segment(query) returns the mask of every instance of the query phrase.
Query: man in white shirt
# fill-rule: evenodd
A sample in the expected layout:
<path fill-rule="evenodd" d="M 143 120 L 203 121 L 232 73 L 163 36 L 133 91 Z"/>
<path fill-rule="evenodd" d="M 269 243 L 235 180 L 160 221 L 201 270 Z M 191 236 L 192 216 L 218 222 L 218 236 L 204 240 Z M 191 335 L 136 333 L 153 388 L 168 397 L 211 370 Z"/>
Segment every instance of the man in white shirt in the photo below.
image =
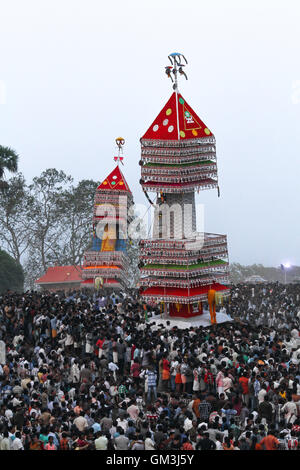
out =
<path fill-rule="evenodd" d="M 171 390 L 174 391 L 175 391 L 176 383 L 175 385 L 175 380 L 177 372 L 177 367 L 179 364 L 180 363 L 176 360 L 172 360 L 174 361 L 171 361 L 170 373 L 171 385 Z"/>
<path fill-rule="evenodd" d="M 264 398 L 267 393 L 265 384 L 262 384 L 260 391 L 258 393 L 258 402 L 259 404 L 263 402 L 264 400 Z"/>
<path fill-rule="evenodd" d="M 132 420 L 135 422 L 137 420 L 139 413 L 139 409 L 137 405 L 136 406 L 136 401 L 132 401 L 130 406 L 127 408 L 127 412 Z"/>
<path fill-rule="evenodd" d="M 294 423 L 294 422 L 297 418 L 297 408 L 296 404 L 292 399 L 290 395 L 288 398 L 288 400 L 281 409 L 281 413 L 285 413 L 285 417 L 286 423 Z"/>
<path fill-rule="evenodd" d="M 100 432 L 98 432 L 96 436 L 98 436 L 97 437 L 94 442 L 95 446 L 95 450 L 107 450 L 107 447 L 108 441 L 107 437 Z"/>
<path fill-rule="evenodd" d="M 9 407 L 5 412 L 5 416 L 9 423 L 10 425 L 11 423 L 11 421 L 13 417 L 13 413 L 11 409 Z"/>
<path fill-rule="evenodd" d="M 119 368 L 117 364 L 113 362 L 110 362 L 108 365 L 108 369 L 113 372 L 114 380 L 117 381 L 116 371 L 120 369 Z"/>
<path fill-rule="evenodd" d="M 85 431 L 88 427 L 88 423 L 85 417 L 84 416 L 84 412 L 82 411 L 78 417 L 74 419 L 74 424 L 80 432 L 81 432 Z"/>
<path fill-rule="evenodd" d="M 215 442 L 216 446 L 216 450 L 224 450 L 221 440 L 222 438 L 221 434 L 217 434 L 216 436 L 216 440 Z"/>
<path fill-rule="evenodd" d="M 21 434 L 18 430 L 15 434 L 15 439 L 13 441 L 12 446 L 12 450 L 24 450 L 24 448 L 21 439 Z"/>
<path fill-rule="evenodd" d="M 3 450 L 11 450 L 12 441 L 11 440 L 7 431 L 4 431 L 3 435 L 3 439 L 1 441 L 1 445 L 0 449 Z"/>
<path fill-rule="evenodd" d="M 193 425 L 191 417 L 189 415 L 185 418 L 183 426 L 186 433 L 191 429 L 193 428 Z"/>

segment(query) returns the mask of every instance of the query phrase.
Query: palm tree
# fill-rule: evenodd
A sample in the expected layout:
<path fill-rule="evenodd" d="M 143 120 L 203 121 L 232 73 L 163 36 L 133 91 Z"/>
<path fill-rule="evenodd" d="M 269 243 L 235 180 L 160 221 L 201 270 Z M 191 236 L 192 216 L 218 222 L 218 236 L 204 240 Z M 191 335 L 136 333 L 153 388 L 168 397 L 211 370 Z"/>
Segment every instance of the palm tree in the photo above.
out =
<path fill-rule="evenodd" d="M 1 145 L 0 146 L 0 189 L 6 188 L 7 184 L 3 179 L 6 170 L 12 173 L 16 173 L 18 169 L 18 160 L 19 156 L 18 155 L 14 150 L 9 147 L 5 147 Z"/>

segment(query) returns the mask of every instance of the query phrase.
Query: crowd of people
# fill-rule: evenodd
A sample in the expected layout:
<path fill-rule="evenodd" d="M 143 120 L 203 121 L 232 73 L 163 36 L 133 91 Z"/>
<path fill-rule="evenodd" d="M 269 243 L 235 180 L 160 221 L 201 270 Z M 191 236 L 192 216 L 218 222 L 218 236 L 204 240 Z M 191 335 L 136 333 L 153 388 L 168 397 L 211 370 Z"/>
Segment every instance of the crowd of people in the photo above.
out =
<path fill-rule="evenodd" d="M 232 286 L 230 297 L 222 307 L 234 320 L 210 326 L 190 326 L 182 330 L 166 321 L 166 327 L 160 323 L 157 310 L 148 306 L 146 314 L 137 292 L 120 292 L 110 293 L 86 291 L 74 292 L 28 292 L 21 294 L 9 292 L 0 296 L 0 450 L 228 450 L 300 450 L 300 339 L 299 335 L 300 307 L 300 284 L 261 284 Z"/>

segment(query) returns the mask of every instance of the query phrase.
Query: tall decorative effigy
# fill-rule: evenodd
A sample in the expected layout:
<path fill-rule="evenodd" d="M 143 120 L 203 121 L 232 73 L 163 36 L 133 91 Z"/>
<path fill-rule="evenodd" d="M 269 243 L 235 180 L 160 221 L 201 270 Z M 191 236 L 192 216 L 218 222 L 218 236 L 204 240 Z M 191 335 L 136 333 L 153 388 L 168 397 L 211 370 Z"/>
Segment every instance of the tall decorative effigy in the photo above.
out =
<path fill-rule="evenodd" d="M 123 138 L 115 139 L 119 149 L 118 157 L 113 157 L 117 164 L 117 166 L 97 188 L 94 201 L 92 248 L 84 254 L 83 271 L 83 287 L 100 287 L 117 289 L 126 287 L 128 284 L 128 268 L 129 262 L 127 254 L 127 225 L 130 211 L 129 210 L 133 203 L 133 197 L 128 185 L 119 167 L 119 163 L 123 163 L 123 157 L 121 156 L 122 148 L 125 142 Z"/>
<path fill-rule="evenodd" d="M 199 315 L 203 312 L 203 302 L 208 302 L 208 293 L 216 292 L 214 299 L 219 295 L 228 293 L 228 256 L 226 235 L 196 232 L 195 192 L 215 188 L 219 191 L 217 173 L 216 150 L 215 138 L 211 131 L 197 115 L 178 90 L 178 75 L 183 75 L 187 78 L 183 68 L 187 62 L 183 54 L 173 53 L 169 57 L 172 66 L 166 67 L 166 73 L 174 83 L 171 97 L 141 139 L 141 186 L 147 197 L 151 201 L 148 192 L 156 194 L 153 228 L 152 238 L 140 241 L 141 295 L 145 302 L 160 304 L 164 311 L 171 316 L 188 317 Z"/>

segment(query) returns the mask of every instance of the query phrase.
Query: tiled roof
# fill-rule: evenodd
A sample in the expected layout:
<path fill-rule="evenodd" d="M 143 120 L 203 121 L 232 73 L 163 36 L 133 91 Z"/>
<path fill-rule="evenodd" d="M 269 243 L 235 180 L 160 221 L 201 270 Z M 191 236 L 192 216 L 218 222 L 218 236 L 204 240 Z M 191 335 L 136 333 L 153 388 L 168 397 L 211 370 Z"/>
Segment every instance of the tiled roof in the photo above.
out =
<path fill-rule="evenodd" d="M 81 277 L 82 269 L 80 266 L 75 266 L 71 265 L 69 266 L 59 266 L 49 267 L 47 271 L 43 276 L 36 280 L 36 284 L 49 284 L 66 283 L 75 282 L 73 283 L 79 282 L 78 283 L 82 281 L 82 275 Z"/>

